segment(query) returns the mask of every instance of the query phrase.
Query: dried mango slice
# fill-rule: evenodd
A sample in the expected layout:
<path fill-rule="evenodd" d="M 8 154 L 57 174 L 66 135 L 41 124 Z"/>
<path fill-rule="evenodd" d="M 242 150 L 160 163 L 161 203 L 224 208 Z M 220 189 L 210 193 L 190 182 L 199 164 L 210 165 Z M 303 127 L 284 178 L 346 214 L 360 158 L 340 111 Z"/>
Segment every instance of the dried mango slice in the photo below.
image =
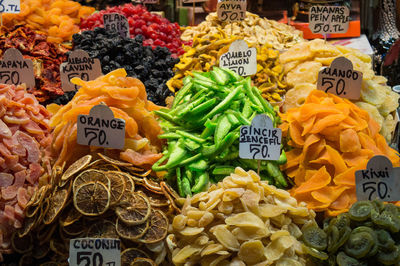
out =
<path fill-rule="evenodd" d="M 309 180 L 306 181 L 293 191 L 295 195 L 312 191 L 322 188 L 330 183 L 331 179 L 331 178 L 325 167 L 326 166 L 322 166 Z"/>

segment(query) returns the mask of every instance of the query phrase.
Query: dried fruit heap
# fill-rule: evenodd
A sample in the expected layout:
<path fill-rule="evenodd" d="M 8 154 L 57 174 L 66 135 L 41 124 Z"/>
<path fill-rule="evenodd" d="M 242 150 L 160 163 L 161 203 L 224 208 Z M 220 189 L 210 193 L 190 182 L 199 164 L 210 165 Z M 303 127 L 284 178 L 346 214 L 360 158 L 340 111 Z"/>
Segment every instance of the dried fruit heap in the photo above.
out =
<path fill-rule="evenodd" d="M 17 229 L 22 227 L 24 216 L 24 210 L 39 183 L 45 184 L 48 180 L 48 173 L 50 173 L 50 158 L 49 147 L 52 140 L 49 123 L 50 113 L 41 105 L 38 102 L 33 95 L 28 93 L 23 86 L 0 85 L 0 186 L 1 190 L 0 205 L 0 261 L 2 261 L 2 252 L 8 253 L 10 248 L 10 239 L 11 235 Z"/>
<path fill-rule="evenodd" d="M 85 18 L 95 11 L 92 7 L 81 6 L 79 3 L 69 0 L 21 0 L 21 12 L 18 14 L 3 14 L 3 24 L 7 27 L 12 27 L 19 24 L 25 24 L 34 30 L 38 30 L 44 32 L 48 35 L 47 41 L 51 42 L 60 43 L 71 40 L 72 35 L 79 32 L 79 24 L 82 18 Z"/>
<path fill-rule="evenodd" d="M 223 265 L 231 263 L 237 265 L 305 265 L 305 257 L 300 240 L 302 233 L 299 227 L 309 221 L 314 221 L 315 213 L 307 208 L 304 203 L 297 204 L 296 199 L 292 198 L 288 192 L 269 185 L 264 181 L 260 181 L 260 177 L 253 171 L 247 172 L 240 168 L 236 168 L 235 172 L 217 184 L 210 187 L 208 191 L 200 193 L 190 198 L 182 199 L 184 203 L 182 214 L 175 216 L 172 222 L 172 234 L 167 236 L 167 241 L 172 257 L 172 262 L 176 265 L 182 265 L 186 263 L 192 265 Z M 175 238 L 175 242 L 170 240 Z"/>
<path fill-rule="evenodd" d="M 355 171 L 366 168 L 368 160 L 375 155 L 385 155 L 392 161 L 394 167 L 398 167 L 400 162 L 397 152 L 388 146 L 383 136 L 379 134 L 379 125 L 371 118 L 369 114 L 348 100 L 319 90 L 313 90 L 306 99 L 305 103 L 301 107 L 289 109 L 286 114 L 281 115 L 283 122 L 280 127 L 284 136 L 289 139 L 288 144 L 294 148 L 287 152 L 287 164 L 283 166 L 287 175 L 293 179 L 295 186 L 291 189 L 291 193 L 297 200 L 306 202 L 308 207 L 317 211 L 324 211 L 332 217 L 348 210 L 351 205 L 356 202 L 355 181 Z"/>
<path fill-rule="evenodd" d="M 80 4 L 88 6 L 92 6 L 96 8 L 96 10 L 104 9 L 105 8 L 109 6 L 113 6 L 120 5 L 126 3 L 130 3 L 133 1 L 131 0 L 95 0 L 97 1 L 91 0 L 77 0 Z"/>
<path fill-rule="evenodd" d="M 98 58 L 101 62 L 103 74 L 106 74 L 113 70 L 120 68 L 124 68 L 129 76 L 140 79 L 144 84 L 146 88 L 148 99 L 154 103 L 160 105 L 165 105 L 165 99 L 173 94 L 168 89 L 166 85 L 167 80 L 173 76 L 172 68 L 180 60 L 171 57 L 171 54 L 167 48 L 163 47 L 157 47 L 154 49 L 143 45 L 143 38 L 141 34 L 132 39 L 122 38 L 117 32 L 107 31 L 103 28 L 97 28 L 92 31 L 85 31 L 80 34 L 74 34 L 73 39 L 74 49 L 84 49 L 93 58 Z"/>
<path fill-rule="evenodd" d="M 122 152 L 115 150 L 113 151 L 122 159 L 139 166 L 150 166 L 163 155 L 158 153 L 161 149 L 161 141 L 156 137 L 161 133 L 161 128 L 155 118 L 155 116 L 150 112 L 159 108 L 148 100 L 144 85 L 138 79 L 127 77 L 125 69 L 118 69 L 98 78 L 95 80 L 86 82 L 76 78 L 72 78 L 72 82 L 77 85 L 82 86 L 71 101 L 63 107 L 54 104 L 47 106 L 54 114 L 51 120 L 50 124 L 54 128 L 54 140 L 52 144 L 52 148 L 59 156 L 55 165 L 61 165 L 66 162 L 68 165 L 78 158 L 91 152 L 94 148 L 77 144 L 77 116 L 83 114 L 89 114 L 90 109 L 94 106 L 103 103 L 110 107 L 114 114 L 114 117 L 125 120 L 126 128 L 125 146 Z"/>
<path fill-rule="evenodd" d="M 169 223 L 167 215 L 171 215 L 180 210 L 174 208 L 173 202 L 177 197 L 165 183 L 158 184 L 151 180 L 149 176 L 150 171 L 139 168 L 130 163 L 122 162 L 99 153 L 93 156 L 87 155 L 77 160 L 67 169 L 57 166 L 53 169 L 52 184 L 41 187 L 34 195 L 28 204 L 26 212 L 29 217 L 20 231 L 12 237 L 13 250 L 23 255 L 20 260 L 20 265 L 37 265 L 50 260 L 58 265 L 67 263 L 70 239 L 85 237 L 102 238 L 121 238 L 121 266 L 129 266 L 134 259 L 147 260 L 152 263 L 160 264 L 165 258 L 167 251 L 164 241 Z"/>
<path fill-rule="evenodd" d="M 52 44 L 46 41 L 47 36 L 43 34 L 36 32 L 25 26 L 17 26 L 9 30 L 3 28 L 4 35 L 0 36 L 0 46 L 2 49 L 0 52 L 0 58 L 7 48 L 16 48 L 23 54 L 24 58 L 32 60 L 34 68 L 36 87 L 28 90 L 41 102 L 47 102 L 56 97 L 64 94 L 61 88 L 60 73 L 59 69 L 61 63 L 67 59 L 66 53 L 69 51 L 65 46 Z"/>
<path fill-rule="evenodd" d="M 128 20 L 129 24 L 130 34 L 132 38 L 140 34 L 144 36 L 144 40 L 143 44 L 146 46 L 150 46 L 154 49 L 158 46 L 167 47 L 171 52 L 173 57 L 177 57 L 184 53 L 183 46 L 185 44 L 189 44 L 191 40 L 185 42 L 180 39 L 181 33 L 180 26 L 176 23 L 172 23 L 166 19 L 156 14 L 151 13 L 142 5 L 125 4 L 121 6 L 111 7 L 96 13 L 83 20 L 81 24 L 81 29 L 85 30 L 89 29 L 90 30 L 103 26 L 103 14 L 116 13 L 123 14 Z"/>

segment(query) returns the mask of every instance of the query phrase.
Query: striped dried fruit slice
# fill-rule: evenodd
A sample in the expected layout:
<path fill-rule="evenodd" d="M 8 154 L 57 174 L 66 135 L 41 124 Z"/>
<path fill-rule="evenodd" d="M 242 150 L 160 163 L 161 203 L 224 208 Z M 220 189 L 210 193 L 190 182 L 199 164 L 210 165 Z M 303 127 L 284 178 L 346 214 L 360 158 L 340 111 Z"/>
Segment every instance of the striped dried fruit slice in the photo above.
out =
<path fill-rule="evenodd" d="M 149 258 L 149 255 L 147 254 L 143 251 L 139 249 L 135 248 L 127 248 L 129 249 L 125 249 L 121 254 L 121 265 L 124 266 L 129 266 L 131 262 L 137 258 Z"/>
<path fill-rule="evenodd" d="M 61 186 L 67 182 L 71 177 L 77 173 L 82 170 L 89 165 L 92 159 L 92 157 L 91 155 L 87 155 L 79 159 L 69 166 L 68 168 L 61 177 Z"/>
<path fill-rule="evenodd" d="M 104 213 L 108 210 L 110 203 L 111 195 L 109 190 L 107 186 L 101 182 L 91 181 L 92 182 L 85 183 L 76 188 L 73 199 L 74 205 L 76 209 L 84 215 L 89 216 L 96 216 L 100 215 Z"/>
<path fill-rule="evenodd" d="M 66 189 L 62 189 L 56 191 L 53 196 L 49 198 L 49 208 L 45 215 L 44 214 L 43 223 L 48 225 L 48 224 L 52 223 L 62 210 L 66 203 L 67 202 L 69 193 Z"/>
<path fill-rule="evenodd" d="M 133 166 L 132 163 L 124 162 L 117 160 L 100 153 L 97 153 L 101 159 L 102 158 L 105 161 L 111 164 L 113 164 L 119 166 L 129 167 Z"/>
<path fill-rule="evenodd" d="M 119 219 L 117 219 L 116 224 L 116 230 L 119 236 L 126 239 L 133 240 L 137 240 L 143 236 L 147 231 L 149 227 L 149 220 L 146 220 L 146 222 L 138 225 L 128 225 L 123 222 Z"/>
<path fill-rule="evenodd" d="M 168 230 L 168 219 L 162 211 L 157 210 L 153 210 L 152 209 L 151 214 L 149 219 L 150 223 L 149 227 L 147 231 L 139 240 L 140 242 L 148 244 L 158 242 L 162 240 L 166 237 Z"/>
<path fill-rule="evenodd" d="M 110 181 L 111 187 L 110 191 L 111 195 L 111 198 L 110 205 L 114 205 L 118 203 L 122 197 L 125 192 L 126 186 L 125 178 L 116 171 L 109 171 L 105 173 L 107 177 Z"/>
<path fill-rule="evenodd" d="M 130 197 L 126 201 L 121 203 L 121 205 L 117 207 L 115 211 L 119 219 L 128 225 L 136 225 L 145 223 L 149 217 L 151 212 L 151 208 L 150 203 L 147 197 L 138 193 L 132 193 Z"/>
<path fill-rule="evenodd" d="M 109 190 L 110 188 L 110 181 L 103 171 L 96 170 L 90 169 L 83 172 L 76 177 L 73 183 L 73 191 L 75 192 L 77 188 L 83 184 L 93 181 L 103 183 Z"/>
<path fill-rule="evenodd" d="M 112 222 L 104 219 L 97 222 L 90 226 L 88 231 L 87 233 L 87 237 L 94 238 L 118 238 L 118 235 L 116 229 L 116 225 Z"/>

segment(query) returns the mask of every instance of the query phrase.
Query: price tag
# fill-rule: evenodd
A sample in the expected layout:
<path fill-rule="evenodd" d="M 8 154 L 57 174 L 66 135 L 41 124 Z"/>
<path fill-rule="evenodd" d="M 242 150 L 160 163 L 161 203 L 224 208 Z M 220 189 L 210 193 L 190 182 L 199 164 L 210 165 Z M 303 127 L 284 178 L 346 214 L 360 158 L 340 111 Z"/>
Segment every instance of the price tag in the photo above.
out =
<path fill-rule="evenodd" d="M 93 80 L 102 75 L 101 65 L 99 59 L 94 59 L 90 57 L 86 51 L 80 50 L 76 50 L 69 53 L 68 61 L 61 64 L 60 67 L 60 77 L 62 85 L 63 92 L 78 90 L 78 86 L 71 83 L 70 80 L 75 77 L 77 77 L 85 81 Z"/>
<path fill-rule="evenodd" d="M 348 31 L 350 18 L 350 11 L 348 7 L 344 6 L 321 6 L 317 5 L 311 7 L 309 13 L 309 27 L 313 34 L 319 34 L 324 34 L 323 35 L 335 33 L 345 33 Z"/>
<path fill-rule="evenodd" d="M 78 144 L 83 145 L 102 147 L 106 148 L 121 149 L 124 147 L 125 135 L 125 121 L 122 119 L 115 118 L 111 109 L 105 105 L 101 104 L 93 107 L 90 111 L 89 115 L 79 115 L 77 122 L 77 140 Z"/>
<path fill-rule="evenodd" d="M 220 0 L 217 5 L 217 11 L 218 19 L 223 22 L 228 22 L 241 21 L 245 19 L 246 18 L 247 0 L 231 0 L 223 1 L 225 0 Z"/>
<path fill-rule="evenodd" d="M 16 14 L 20 13 L 21 5 L 21 1 L 19 0 L 2 0 L 4 1 L 0 1 L 0 13 L 11 13 Z"/>
<path fill-rule="evenodd" d="M 118 13 L 110 13 L 108 14 L 103 14 L 104 28 L 108 31 L 115 31 L 119 33 L 122 37 L 126 38 L 130 38 L 129 25 L 127 18 L 123 15 Z"/>
<path fill-rule="evenodd" d="M 221 56 L 219 66 L 222 68 L 227 68 L 232 70 L 241 76 L 246 76 L 255 74 L 257 71 L 257 52 L 256 48 L 248 48 L 247 43 L 243 40 L 236 40 L 229 46 L 229 51 Z"/>
<path fill-rule="evenodd" d="M 391 161 L 386 157 L 381 155 L 377 155 L 370 159 L 367 165 L 367 169 L 363 170 L 359 170 L 355 172 L 356 186 L 356 193 L 358 201 L 365 200 L 373 200 L 377 198 L 383 201 L 400 201 L 400 182 L 398 178 L 400 174 L 400 168 L 393 168 Z"/>
<path fill-rule="evenodd" d="M 6 84 L 10 84 L 19 85 L 25 83 L 27 88 L 35 88 L 35 80 L 34 73 L 33 64 L 32 60 L 28 59 L 24 59 L 22 53 L 18 49 L 12 48 L 8 48 L 5 52 L 1 61 L 0 59 L 0 83 Z"/>
<path fill-rule="evenodd" d="M 121 264 L 121 248 L 119 239 L 105 238 L 79 238 L 70 240 L 69 257 L 69 266 L 93 266 L 97 265 L 120 266 Z"/>
<path fill-rule="evenodd" d="M 270 160 L 278 160 L 280 156 L 280 148 L 282 135 L 282 131 L 278 128 L 274 128 L 271 120 L 268 116 L 264 114 L 256 115 L 252 122 L 251 126 L 243 126 L 240 128 L 239 149 L 239 157 L 245 159 Z"/>
<path fill-rule="evenodd" d="M 356 71 L 353 69 L 353 65 L 351 61 L 344 57 L 338 57 L 332 61 L 331 65 L 319 71 L 317 85 L 317 89 L 334 94 L 343 98 L 358 100 L 360 98 L 363 75 L 361 71 Z"/>

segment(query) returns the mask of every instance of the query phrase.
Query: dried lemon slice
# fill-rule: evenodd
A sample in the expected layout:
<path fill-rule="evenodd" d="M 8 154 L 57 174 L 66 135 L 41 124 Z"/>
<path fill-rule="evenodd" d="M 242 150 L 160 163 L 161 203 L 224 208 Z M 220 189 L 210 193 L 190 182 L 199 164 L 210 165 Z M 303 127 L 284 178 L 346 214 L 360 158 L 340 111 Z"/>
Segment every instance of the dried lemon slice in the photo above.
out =
<path fill-rule="evenodd" d="M 33 265 L 34 263 L 32 255 L 32 253 L 28 252 L 29 253 L 25 253 L 19 260 L 18 265 L 21 266 L 29 265 Z"/>
<path fill-rule="evenodd" d="M 82 170 L 89 165 L 92 159 L 92 157 L 91 155 L 87 155 L 79 159 L 69 166 L 68 168 L 61 177 L 61 186 L 63 186 L 71 177 L 77 173 Z"/>
<path fill-rule="evenodd" d="M 145 234 L 149 227 L 149 220 L 146 220 L 146 222 L 138 225 L 127 225 L 118 218 L 117 217 L 116 226 L 116 230 L 119 236 L 126 239 L 132 240 L 136 240 L 140 238 Z"/>
<path fill-rule="evenodd" d="M 67 248 L 65 243 L 61 242 L 61 239 L 55 238 L 54 238 L 50 240 L 50 249 L 55 253 L 61 256 L 65 256 L 70 253 L 69 252 Z"/>
<path fill-rule="evenodd" d="M 59 221 L 60 225 L 65 227 L 72 224 L 78 220 L 82 217 L 82 214 L 74 208 L 72 207 L 68 208 L 70 209 L 65 209 L 61 215 Z"/>
<path fill-rule="evenodd" d="M 63 232 L 64 232 L 69 236 L 78 236 L 86 231 L 86 228 L 83 223 L 82 220 L 79 220 L 69 225 L 65 226 L 62 227 Z"/>
<path fill-rule="evenodd" d="M 50 262 L 45 262 L 39 265 L 42 266 L 59 266 L 59 264 L 58 263 L 53 261 L 48 261 Z"/>
<path fill-rule="evenodd" d="M 118 235 L 116 230 L 116 226 L 113 222 L 106 220 L 101 220 L 90 226 L 88 231 L 87 233 L 87 237 L 96 238 L 118 238 Z"/>
<path fill-rule="evenodd" d="M 103 214 L 109 208 L 111 195 L 109 190 L 106 185 L 101 182 L 96 182 L 93 181 L 80 185 L 76 190 L 74 194 L 73 200 L 75 208 L 84 215 L 89 216 L 97 216 Z"/>
<path fill-rule="evenodd" d="M 110 189 L 110 181 L 106 175 L 102 171 L 90 169 L 83 172 L 76 177 L 73 183 L 73 191 L 75 192 L 77 188 L 83 184 L 93 181 L 101 182 L 102 183 L 109 189 Z"/>
<path fill-rule="evenodd" d="M 111 164 L 117 165 L 118 166 L 131 167 L 132 165 L 132 163 L 124 162 L 111 158 L 103 154 L 99 153 L 97 153 L 101 159 L 102 158 L 105 161 Z"/>
<path fill-rule="evenodd" d="M 165 195 L 156 194 L 156 193 L 149 191 L 143 192 L 143 191 L 139 189 L 137 192 L 143 196 L 147 197 L 149 201 L 151 206 L 157 208 L 169 206 L 169 201 L 165 196 Z"/>
<path fill-rule="evenodd" d="M 32 252 L 32 256 L 36 259 L 41 259 L 45 257 L 48 253 L 50 250 L 49 244 L 47 242 L 46 244 L 40 245 L 35 245 L 35 247 Z"/>
<path fill-rule="evenodd" d="M 26 217 L 24 220 L 24 224 L 23 226 L 18 232 L 19 237 L 23 237 L 30 233 L 32 229 L 35 225 L 36 223 L 37 217 L 36 215 L 31 217 Z"/>
<path fill-rule="evenodd" d="M 15 232 L 12 234 L 11 241 L 12 249 L 21 254 L 23 254 L 29 252 L 33 249 L 33 240 L 31 234 L 29 234 L 21 238 L 18 236 L 17 232 Z"/>
<path fill-rule="evenodd" d="M 105 173 L 108 178 L 110 181 L 111 187 L 110 191 L 111 195 L 111 198 L 110 205 L 114 205 L 119 202 L 125 192 L 126 186 L 125 178 L 115 171 L 110 171 Z"/>
<path fill-rule="evenodd" d="M 146 258 L 137 258 L 133 260 L 130 265 L 133 266 L 156 266 L 156 264 L 153 260 Z"/>
<path fill-rule="evenodd" d="M 134 192 L 135 188 L 135 184 L 131 176 L 131 175 L 128 174 L 123 172 L 119 172 L 119 176 L 120 174 L 124 179 L 126 184 L 126 188 L 125 191 L 129 193 L 130 192 Z"/>
<path fill-rule="evenodd" d="M 146 177 L 143 178 L 144 183 L 143 185 L 149 190 L 155 193 L 159 194 L 163 194 L 161 186 L 157 183 L 151 180 Z"/>
<path fill-rule="evenodd" d="M 158 242 L 162 240 L 166 237 L 168 229 L 168 220 L 164 213 L 158 210 L 152 210 L 151 212 L 150 219 L 149 217 L 150 222 L 149 227 L 145 234 L 139 239 L 140 242 L 148 244 L 150 243 L 154 243 Z"/>
<path fill-rule="evenodd" d="M 65 189 L 60 189 L 62 190 L 57 190 L 53 196 L 49 198 L 49 209 L 44 216 L 43 221 L 43 223 L 48 225 L 48 224 L 52 223 L 61 211 L 65 205 L 67 201 L 69 192 Z"/>
<path fill-rule="evenodd" d="M 138 193 L 132 193 L 131 197 L 128 198 L 127 202 L 123 203 L 122 206 L 118 206 L 115 211 L 119 219 L 128 225 L 135 225 L 144 223 L 149 217 L 151 212 L 150 202 L 146 197 Z"/>
<path fill-rule="evenodd" d="M 139 249 L 135 248 L 127 248 L 129 249 L 125 249 L 121 254 L 121 264 L 122 266 L 129 265 L 134 259 L 139 258 L 149 258 L 149 255 L 147 254 L 143 251 Z"/>

